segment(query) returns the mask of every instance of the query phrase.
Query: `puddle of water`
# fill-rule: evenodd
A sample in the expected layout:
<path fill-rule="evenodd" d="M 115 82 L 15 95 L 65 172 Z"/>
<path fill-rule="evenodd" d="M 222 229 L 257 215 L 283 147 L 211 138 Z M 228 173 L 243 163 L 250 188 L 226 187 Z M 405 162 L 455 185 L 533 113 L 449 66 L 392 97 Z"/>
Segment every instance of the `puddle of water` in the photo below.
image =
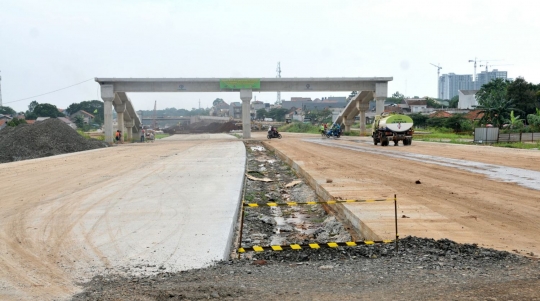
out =
<path fill-rule="evenodd" d="M 265 151 L 265 148 L 262 146 L 251 146 L 251 150 L 254 151 L 261 151 L 261 152 Z"/>
<path fill-rule="evenodd" d="M 538 171 L 510 167 L 465 160 L 411 153 L 402 152 L 385 149 L 376 149 L 360 146 L 343 145 L 332 142 L 322 141 L 314 139 L 306 139 L 305 141 L 322 145 L 358 151 L 391 157 L 400 158 L 423 163 L 455 168 L 471 172 L 485 175 L 492 179 L 507 182 L 515 183 L 521 186 L 537 190 L 540 190 L 540 172 Z"/>

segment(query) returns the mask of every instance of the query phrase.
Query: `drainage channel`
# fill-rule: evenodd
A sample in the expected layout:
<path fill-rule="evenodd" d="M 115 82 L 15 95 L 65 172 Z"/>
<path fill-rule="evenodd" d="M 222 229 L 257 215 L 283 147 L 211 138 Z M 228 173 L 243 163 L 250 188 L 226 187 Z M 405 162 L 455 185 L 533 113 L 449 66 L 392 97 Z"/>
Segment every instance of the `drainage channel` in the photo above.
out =
<path fill-rule="evenodd" d="M 361 239 L 352 228 L 330 213 L 320 204 L 298 206 L 270 206 L 244 207 L 243 224 L 239 248 L 250 248 L 254 246 L 279 246 L 295 244 L 302 245 L 313 243 L 347 242 L 356 239 Z M 247 163 L 244 204 L 308 202 L 317 202 L 321 201 L 315 191 L 288 165 L 284 162 L 272 151 L 265 148 L 259 141 L 246 141 Z M 255 253 L 247 252 L 240 255 L 245 258 L 252 258 Z"/>

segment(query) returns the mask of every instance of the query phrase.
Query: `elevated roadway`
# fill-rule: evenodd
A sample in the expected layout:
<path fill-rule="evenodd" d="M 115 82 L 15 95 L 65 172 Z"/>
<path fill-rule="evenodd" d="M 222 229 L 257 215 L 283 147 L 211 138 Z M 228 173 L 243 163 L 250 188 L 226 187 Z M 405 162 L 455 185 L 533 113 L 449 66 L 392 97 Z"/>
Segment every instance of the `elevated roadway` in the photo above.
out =
<path fill-rule="evenodd" d="M 391 77 L 329 77 L 325 78 L 194 78 L 94 78 L 101 85 L 101 96 L 105 103 L 104 123 L 105 141 L 111 143 L 113 138 L 112 127 L 112 105 L 120 94 L 142 92 L 239 92 L 242 103 L 243 138 L 251 138 L 251 127 L 250 104 L 253 92 L 270 92 L 279 91 L 283 92 L 348 91 L 356 91 L 360 92 L 369 91 L 362 95 L 369 95 L 377 100 L 377 113 L 381 109 L 387 96 L 388 82 L 394 79 Z M 117 113 L 122 112 L 124 106 L 116 107 Z"/>

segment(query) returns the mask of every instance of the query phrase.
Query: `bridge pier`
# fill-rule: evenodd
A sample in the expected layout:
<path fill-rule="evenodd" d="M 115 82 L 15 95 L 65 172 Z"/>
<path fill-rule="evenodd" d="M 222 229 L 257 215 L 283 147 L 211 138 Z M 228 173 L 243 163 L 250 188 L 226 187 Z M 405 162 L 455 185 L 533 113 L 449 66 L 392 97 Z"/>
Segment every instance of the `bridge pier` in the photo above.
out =
<path fill-rule="evenodd" d="M 383 82 L 385 83 L 376 83 L 375 85 L 375 89 L 376 109 L 376 114 L 379 115 L 383 113 L 384 111 L 384 103 L 387 97 L 387 82 Z"/>
<path fill-rule="evenodd" d="M 351 118 L 344 118 L 344 121 L 345 127 L 344 131 L 349 132 L 351 131 L 351 126 L 354 122 L 354 116 Z"/>
<path fill-rule="evenodd" d="M 250 89 L 241 89 L 240 92 L 240 97 L 242 101 L 242 121 L 243 135 L 243 139 L 247 139 L 251 138 L 251 123 L 250 106 L 250 102 L 252 98 L 252 90 Z"/>
<path fill-rule="evenodd" d="M 112 105 L 114 97 L 114 85 L 101 85 L 101 96 L 104 102 L 104 128 L 105 142 L 111 144 L 113 143 L 113 137 L 112 114 Z"/>
<path fill-rule="evenodd" d="M 129 120 L 131 121 L 126 121 L 125 125 L 126 127 L 127 140 L 131 142 L 133 138 L 133 130 L 134 124 L 133 120 Z"/>
<path fill-rule="evenodd" d="M 124 113 L 126 110 L 126 104 L 122 102 L 121 104 L 116 104 L 115 102 L 114 106 L 117 113 L 117 117 L 118 131 L 119 129 L 122 133 L 121 137 L 119 142 L 123 142 L 126 134 L 124 123 Z"/>
<path fill-rule="evenodd" d="M 367 102 L 363 102 L 360 100 L 358 100 L 357 105 L 357 110 L 359 111 L 360 121 L 360 135 L 366 135 L 366 112 L 369 108 L 369 101 Z"/>

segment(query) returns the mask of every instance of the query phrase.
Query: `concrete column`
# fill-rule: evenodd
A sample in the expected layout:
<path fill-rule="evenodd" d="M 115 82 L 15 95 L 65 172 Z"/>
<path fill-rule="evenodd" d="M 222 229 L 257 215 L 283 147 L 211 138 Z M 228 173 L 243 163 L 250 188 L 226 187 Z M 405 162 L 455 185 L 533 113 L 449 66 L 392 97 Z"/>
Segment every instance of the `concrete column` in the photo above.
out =
<path fill-rule="evenodd" d="M 114 138 L 113 134 L 112 117 L 112 102 L 114 98 L 114 85 L 101 85 L 101 96 L 104 102 L 104 126 L 105 142 L 111 144 L 113 143 L 113 138 Z"/>
<path fill-rule="evenodd" d="M 133 128 L 134 124 L 133 120 L 129 120 L 131 121 L 126 121 L 125 125 L 126 127 L 127 140 L 131 142 L 133 138 Z"/>
<path fill-rule="evenodd" d="M 345 127 L 344 131 L 349 132 L 351 131 L 351 126 L 354 122 L 354 115 L 353 118 L 347 119 L 344 118 L 343 120 L 345 125 Z"/>
<path fill-rule="evenodd" d="M 243 135 L 243 139 L 247 139 L 251 138 L 251 129 L 250 106 L 250 102 L 252 98 L 252 90 L 250 89 L 241 89 L 240 92 L 240 97 L 242 101 L 242 115 Z"/>
<path fill-rule="evenodd" d="M 366 135 L 366 115 L 365 117 L 366 110 L 362 110 L 364 111 L 360 111 L 360 134 L 362 135 Z"/>
<path fill-rule="evenodd" d="M 114 104 L 115 109 L 117 113 L 118 130 L 122 131 L 122 135 L 120 141 L 121 142 L 123 142 L 125 137 L 126 132 L 124 122 L 124 113 L 126 110 L 126 104 L 124 103 L 120 104 Z"/>
<path fill-rule="evenodd" d="M 360 134 L 362 135 L 366 135 L 366 121 L 365 114 L 366 112 L 369 108 L 369 100 L 367 99 L 363 100 L 359 100 L 357 104 L 357 108 L 359 112 L 360 128 Z"/>
<path fill-rule="evenodd" d="M 384 101 L 386 100 L 387 96 L 387 83 L 385 82 L 383 83 L 376 83 L 375 93 L 376 105 L 376 114 L 379 115 L 384 112 Z"/>

